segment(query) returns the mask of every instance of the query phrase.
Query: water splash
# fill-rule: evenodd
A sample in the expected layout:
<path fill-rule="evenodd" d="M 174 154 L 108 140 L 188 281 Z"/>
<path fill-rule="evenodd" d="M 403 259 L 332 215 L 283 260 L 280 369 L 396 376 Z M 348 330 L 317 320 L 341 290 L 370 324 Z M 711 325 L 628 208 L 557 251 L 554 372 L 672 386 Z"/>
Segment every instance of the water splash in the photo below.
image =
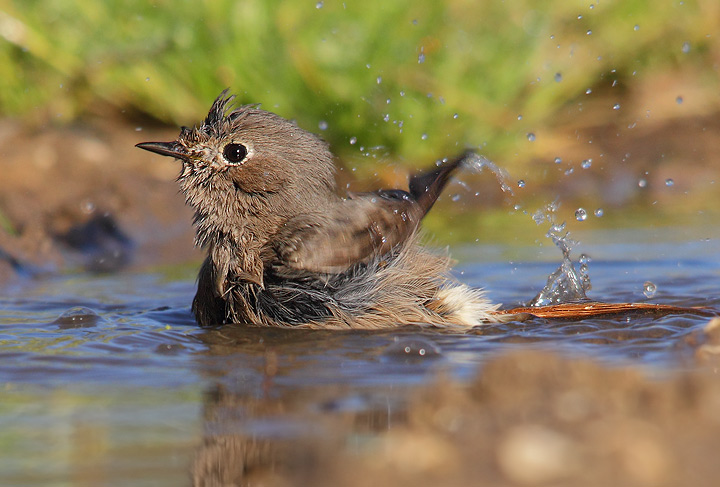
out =
<path fill-rule="evenodd" d="M 514 193 L 508 181 L 510 177 L 507 172 L 485 157 L 475 153 L 468 153 L 463 163 L 465 167 L 472 169 L 478 173 L 482 173 L 483 169 L 487 169 L 494 174 L 503 192 L 508 193 L 514 197 Z"/>
<path fill-rule="evenodd" d="M 543 219 L 539 219 L 537 211 L 534 217 L 536 223 L 548 220 L 551 224 L 547 235 L 561 251 L 563 255 L 563 260 L 561 264 L 548 278 L 546 285 L 527 306 L 540 306 L 555 305 L 563 303 L 587 301 L 586 291 L 591 288 L 587 265 L 590 259 L 586 255 L 582 255 L 580 261 L 580 272 L 575 267 L 570 256 L 571 248 L 578 243 L 569 238 L 565 222 L 559 224 L 555 223 L 555 214 L 559 206 L 559 202 L 555 201 L 546 206 Z"/>

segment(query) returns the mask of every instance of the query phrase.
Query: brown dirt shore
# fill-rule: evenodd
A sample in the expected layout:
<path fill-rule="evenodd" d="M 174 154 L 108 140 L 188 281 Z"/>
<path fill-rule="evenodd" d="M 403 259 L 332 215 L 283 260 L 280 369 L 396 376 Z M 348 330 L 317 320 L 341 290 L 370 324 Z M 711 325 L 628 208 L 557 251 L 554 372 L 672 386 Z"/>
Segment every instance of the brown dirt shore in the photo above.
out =
<path fill-rule="evenodd" d="M 129 266 L 142 267 L 171 264 L 201 258 L 192 244 L 191 212 L 186 208 L 174 180 L 179 168 L 171 161 L 153 158 L 133 146 L 144 140 L 170 140 L 176 136 L 177 130 L 138 130 L 127 125 L 100 121 L 80 126 L 50 128 L 35 130 L 5 120 L 0 122 L 0 146 L 2 150 L 2 177 L 0 181 L 0 282 L 6 282 L 20 271 L 45 273 L 76 269 L 112 271 Z"/>
<path fill-rule="evenodd" d="M 176 162 L 134 148 L 137 142 L 174 139 L 179 130 L 132 122 L 113 113 L 98 115 L 72 126 L 47 125 L 35 128 L 11 119 L 0 119 L 0 285 L 22 271 L 37 272 L 79 270 L 111 271 L 130 266 L 138 268 L 200 260 L 200 253 L 192 248 L 191 211 L 185 207 L 174 180 L 179 170 Z M 527 179 L 527 187 L 516 191 L 517 203 L 531 211 L 559 197 L 569 209 L 578 204 L 617 209 L 616 213 L 632 221 L 634 212 L 622 209 L 643 206 L 661 218 L 673 217 L 681 222 L 690 217 L 717 215 L 720 204 L 718 155 L 720 151 L 720 98 L 713 86 L 705 84 L 693 73 L 651 76 L 628 92 L 597 94 L 576 104 L 560 107 L 553 125 L 535 130 L 536 140 L 528 144 L 523 131 L 519 151 L 498 165 L 516 168 L 512 177 Z M 338 178 L 356 190 L 402 185 L 407 172 L 388 161 L 378 163 L 372 187 L 347 179 L 352 171 L 339 171 Z M 470 186 L 478 198 L 472 198 L 472 208 L 508 207 L 494 178 L 476 175 Z M 442 200 L 434 213 L 459 209 Z M 608 109 L 619 100 L 624 108 L 619 111 Z M 583 168 L 580 161 L 593 161 Z M 560 156 L 562 164 L 552 162 Z"/>
<path fill-rule="evenodd" d="M 177 128 L 137 127 L 112 119 L 97 119 L 74 126 L 31 128 L 6 118 L 0 124 L 0 285 L 23 271 L 34 273 L 80 270 L 113 271 L 130 266 L 137 268 L 200 260 L 201 254 L 192 245 L 191 211 L 186 207 L 174 181 L 179 169 L 176 162 L 134 148 L 136 142 L 175 139 Z M 582 202 L 607 208 L 642 204 L 661 215 L 691 216 L 716 214 L 720 197 L 714 184 L 720 177 L 714 154 L 720 153 L 720 138 L 716 129 L 720 124 L 720 112 L 704 113 L 691 112 L 689 117 L 659 116 L 630 131 L 606 120 L 584 124 L 576 118 L 572 125 L 562 125 L 539 137 L 531 152 L 524 155 L 531 189 L 516 192 L 528 209 L 559 197 L 569 209 Z M 484 208 L 507 207 L 493 177 L 481 177 L 471 182 L 474 191 L 482 196 L 471 204 Z M 373 189 L 401 184 L 406 172 L 388 164 L 380 163 L 372 189 L 353 181 L 352 190 Z M 434 213 L 457 210 L 446 199 L 440 202 Z M 594 155 L 596 161 L 589 169 L 579 169 L 579 161 Z M 554 155 L 563 155 L 563 165 L 553 164 Z M 344 183 L 349 171 L 341 171 L 338 176 Z M 577 166 L 570 179 L 562 173 Z M 674 184 L 670 191 L 664 182 L 673 178 Z M 647 184 L 639 189 L 639 179 L 647 179 Z"/>

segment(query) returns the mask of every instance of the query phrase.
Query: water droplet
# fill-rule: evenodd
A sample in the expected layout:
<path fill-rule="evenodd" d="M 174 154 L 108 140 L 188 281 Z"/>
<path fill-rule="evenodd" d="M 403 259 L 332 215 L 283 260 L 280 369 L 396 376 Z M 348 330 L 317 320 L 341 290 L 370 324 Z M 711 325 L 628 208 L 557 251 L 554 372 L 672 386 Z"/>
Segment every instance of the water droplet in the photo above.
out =
<path fill-rule="evenodd" d="M 391 103 L 391 99 L 389 98 L 386 99 L 386 104 L 390 105 L 389 104 Z"/>
<path fill-rule="evenodd" d="M 574 172 L 574 168 L 570 167 L 572 168 L 568 168 L 564 173 L 565 175 L 569 175 L 573 173 Z"/>
<path fill-rule="evenodd" d="M 349 142 L 351 145 L 355 145 L 357 142 L 357 138 L 353 136 L 353 137 L 350 138 Z"/>
<path fill-rule="evenodd" d="M 62 329 L 88 328 L 98 325 L 104 324 L 105 320 L 93 310 L 86 307 L 79 306 L 68 309 L 52 322 Z"/>
<path fill-rule="evenodd" d="M 560 164 L 562 161 L 563 160 L 559 157 L 555 157 L 554 162 L 556 164 Z"/>
<path fill-rule="evenodd" d="M 594 213 L 595 216 L 599 218 L 603 216 L 604 214 L 604 210 L 601 208 L 597 208 Z"/>
<path fill-rule="evenodd" d="M 578 208 L 575 212 L 575 216 L 576 220 L 581 221 L 585 221 L 587 218 L 587 214 L 586 210 L 582 208 Z"/>
<path fill-rule="evenodd" d="M 456 202 L 460 200 L 461 198 L 460 194 L 453 194 L 451 198 L 453 202 Z"/>
<path fill-rule="evenodd" d="M 517 117 L 518 122 L 519 121 L 523 119 L 523 117 L 520 113 Z"/>
<path fill-rule="evenodd" d="M 379 75 L 376 79 L 377 84 L 381 84 L 382 82 L 382 77 L 380 76 Z"/>
<path fill-rule="evenodd" d="M 676 99 L 676 103 L 678 104 L 682 104 L 683 102 L 683 98 L 682 96 L 678 96 Z"/>
<path fill-rule="evenodd" d="M 670 178 L 668 178 L 667 180 L 666 178 L 665 185 L 668 187 L 672 187 L 674 184 L 674 180 Z"/>
<path fill-rule="evenodd" d="M 538 226 L 539 225 L 545 221 L 546 217 L 543 211 L 542 210 L 538 210 L 533 213 L 532 218 L 535 222 Z"/>
<path fill-rule="evenodd" d="M 682 48 L 682 52 L 686 54 L 690 52 L 691 48 L 691 45 L 689 41 L 687 41 L 683 43 Z"/>
<path fill-rule="evenodd" d="M 555 73 L 554 78 L 555 82 L 559 82 L 558 83 L 562 81 L 562 74 L 560 72 L 556 72 L 558 73 Z"/>
<path fill-rule="evenodd" d="M 390 120 L 390 116 L 389 114 L 385 114 L 383 117 L 383 119 L 386 123 L 387 122 Z"/>
<path fill-rule="evenodd" d="M 657 291 L 657 287 L 654 283 L 650 281 L 646 281 L 643 285 L 643 292 L 646 297 L 650 298 L 654 296 L 656 296 L 655 295 Z"/>
<path fill-rule="evenodd" d="M 536 137 L 534 133 L 527 133 L 527 140 L 531 142 L 535 141 L 536 139 Z"/>
<path fill-rule="evenodd" d="M 579 20 L 580 20 L 584 17 L 582 15 L 578 15 L 577 18 Z"/>
<path fill-rule="evenodd" d="M 641 27 L 637 24 L 635 25 L 634 25 L 633 29 L 634 31 L 638 31 L 640 28 Z"/>
<path fill-rule="evenodd" d="M 590 158 L 582 161 L 581 166 L 583 169 L 587 169 L 591 167 L 592 165 L 592 159 Z"/>
<path fill-rule="evenodd" d="M 428 139 L 428 135 L 427 133 L 423 133 L 421 136 L 422 141 L 423 140 L 427 140 Z"/>
<path fill-rule="evenodd" d="M 523 188 L 525 187 L 526 183 L 524 180 L 519 180 L 517 183 L 518 187 Z"/>
<path fill-rule="evenodd" d="M 425 59 L 425 55 L 422 51 L 418 56 L 418 64 L 420 64 L 424 63 Z"/>
<path fill-rule="evenodd" d="M 618 110 L 620 109 L 620 105 L 619 103 L 612 106 L 613 110 Z"/>
<path fill-rule="evenodd" d="M 96 207 L 94 203 L 90 200 L 86 200 L 81 203 L 81 211 L 85 214 L 91 214 L 95 211 Z"/>
<path fill-rule="evenodd" d="M 647 182 L 646 180 L 641 178 L 638 182 L 638 186 L 641 188 L 645 188 L 647 186 Z"/>
<path fill-rule="evenodd" d="M 323 130 L 327 130 L 328 126 L 328 124 L 326 121 L 322 120 L 321 120 L 318 125 L 319 129 L 325 131 Z"/>
<path fill-rule="evenodd" d="M 318 1 L 315 6 L 317 10 L 318 9 L 321 9 L 323 7 L 324 3 L 323 1 Z"/>
<path fill-rule="evenodd" d="M 401 90 L 399 93 L 400 96 L 403 97 L 405 96 L 405 91 Z"/>
<path fill-rule="evenodd" d="M 454 113 L 453 115 L 453 119 L 458 119 L 459 116 L 458 113 Z"/>
<path fill-rule="evenodd" d="M 587 30 L 586 35 L 590 35 L 592 34 L 592 30 Z"/>
<path fill-rule="evenodd" d="M 415 360 L 431 358 L 436 358 L 442 355 L 442 350 L 432 342 L 424 338 L 411 336 L 409 337 L 395 338 L 394 342 L 383 351 L 383 355 L 389 358 L 408 360 Z"/>
<path fill-rule="evenodd" d="M 150 77 L 146 77 L 145 81 L 148 82 L 150 81 Z"/>

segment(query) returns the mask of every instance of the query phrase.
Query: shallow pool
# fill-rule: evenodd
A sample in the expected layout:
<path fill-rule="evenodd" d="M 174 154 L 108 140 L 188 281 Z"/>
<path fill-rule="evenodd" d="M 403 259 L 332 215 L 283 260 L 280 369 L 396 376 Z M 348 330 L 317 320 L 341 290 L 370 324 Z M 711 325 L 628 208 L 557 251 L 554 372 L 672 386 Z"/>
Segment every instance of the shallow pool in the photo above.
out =
<path fill-rule="evenodd" d="M 353 413 L 369 432 L 386 429 L 403 416 L 403 403 L 416 387 L 448 376 L 464 380 L 473 376 L 483 361 L 509 349 L 528 347 L 542 348 L 577 357 L 588 356 L 610 365 L 635 364 L 659 376 L 695 366 L 685 339 L 705 326 L 709 318 L 695 315 L 639 316 L 569 322 L 538 320 L 491 325 L 461 335 L 417 328 L 378 332 L 338 332 L 248 329 L 234 325 L 205 331 L 196 327 L 188 307 L 194 293 L 194 269 L 182 272 L 153 272 L 98 275 L 53 276 L 17 282 L 6 288 L 0 303 L 0 485 L 189 485 L 209 463 L 208 438 L 237 433 L 257 441 L 289 438 L 316 441 L 325 434 L 320 417 Z M 584 244 L 576 250 L 590 255 L 591 299 L 613 302 L 649 302 L 720 309 L 720 250 L 716 238 L 680 229 L 639 232 L 606 231 L 583 237 Z M 487 289 L 491 298 L 510 308 L 532 299 L 559 263 L 560 253 L 551 245 L 541 248 L 508 249 L 504 246 L 466 246 L 452 250 L 459 259 L 458 279 Z M 653 282 L 657 291 L 649 298 L 644 283 Z M 363 441 L 357 433 L 351 441 Z"/>

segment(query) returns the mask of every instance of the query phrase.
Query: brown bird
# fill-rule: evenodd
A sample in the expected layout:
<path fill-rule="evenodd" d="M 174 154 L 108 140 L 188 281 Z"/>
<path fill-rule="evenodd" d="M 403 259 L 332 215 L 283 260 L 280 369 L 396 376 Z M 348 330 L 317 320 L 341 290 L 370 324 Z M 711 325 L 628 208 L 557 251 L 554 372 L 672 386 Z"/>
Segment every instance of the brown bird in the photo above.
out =
<path fill-rule="evenodd" d="M 200 127 L 183 127 L 177 140 L 170 142 L 144 142 L 136 147 L 179 159 L 183 165 L 178 181 L 188 203 L 195 211 L 196 244 L 209 252 L 199 272 L 197 293 L 191 306 L 200 326 L 234 323 L 261 326 L 372 329 L 410 324 L 463 328 L 498 319 L 493 315 L 495 308 L 480 291 L 459 283 L 449 275 L 450 261 L 448 255 L 431 251 L 418 244 L 418 224 L 433 205 L 454 170 L 466 160 L 468 153 L 410 179 L 409 191 L 393 190 L 338 195 L 333 157 L 324 140 L 281 117 L 251 105 L 234 108 L 226 89 L 215 101 Z"/>

